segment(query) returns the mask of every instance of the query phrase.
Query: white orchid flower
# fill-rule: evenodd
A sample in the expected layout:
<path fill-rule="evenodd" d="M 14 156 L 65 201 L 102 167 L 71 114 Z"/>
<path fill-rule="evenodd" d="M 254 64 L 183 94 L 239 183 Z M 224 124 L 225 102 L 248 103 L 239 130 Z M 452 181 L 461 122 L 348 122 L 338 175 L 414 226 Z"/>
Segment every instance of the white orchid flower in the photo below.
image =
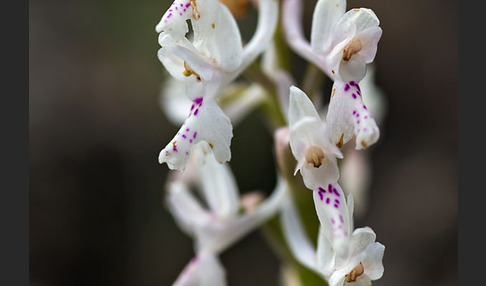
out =
<path fill-rule="evenodd" d="M 205 256 L 207 260 L 194 260 L 185 268 L 190 269 L 182 273 L 178 281 L 202 281 L 197 278 L 202 272 L 196 269 L 205 269 L 209 268 L 215 281 L 209 281 L 205 284 L 186 284 L 182 283 L 179 285 L 225 285 L 220 279 L 224 276 L 217 260 L 217 256 L 232 245 L 272 216 L 276 214 L 284 198 L 285 190 L 280 182 L 270 197 L 257 205 L 253 195 L 248 201 L 253 205 L 249 207 L 243 198 L 239 198 L 238 189 L 233 175 L 227 164 L 219 164 L 211 154 L 211 149 L 208 143 L 202 142 L 194 146 L 194 154 L 189 165 L 187 172 L 179 173 L 177 178 L 169 183 L 168 205 L 176 221 L 183 231 L 195 239 L 195 245 L 196 257 Z M 206 209 L 190 190 L 190 184 L 200 186 L 201 195 L 205 201 Z M 245 206 L 250 209 L 246 212 L 240 214 L 240 209 Z"/>
<path fill-rule="evenodd" d="M 297 165 L 294 174 L 300 170 L 306 187 L 312 190 L 316 190 L 321 186 L 337 182 L 339 178 L 339 172 L 336 158 L 343 158 L 340 150 L 330 142 L 326 126 L 319 116 L 314 106 L 311 101 L 303 91 L 293 85 L 290 89 L 289 116 L 289 138 L 291 150 L 297 161 Z"/>
<path fill-rule="evenodd" d="M 330 78 L 337 80 L 358 82 L 366 75 L 366 64 L 373 62 L 377 49 L 377 44 L 382 34 L 382 30 L 379 26 L 379 20 L 371 9 L 363 8 L 352 9 L 346 12 L 346 0 L 318 0 L 314 10 L 310 43 L 304 38 L 302 23 L 302 0 L 285 0 L 283 8 L 283 23 L 287 41 L 293 50 L 322 69 Z"/>
<path fill-rule="evenodd" d="M 330 286 L 352 285 L 357 286 L 369 286 L 373 280 L 381 279 L 384 271 L 382 260 L 385 246 L 375 241 L 376 235 L 370 227 L 358 228 L 353 231 L 353 203 L 351 195 L 346 202 L 342 189 L 337 184 L 323 187 L 317 191 L 313 191 L 313 197 L 320 225 L 317 248 L 311 243 L 306 234 L 292 200 L 288 197 L 282 209 L 281 221 L 286 240 L 292 253 L 298 261 L 308 268 L 313 270 L 327 280 Z"/>
<path fill-rule="evenodd" d="M 221 90 L 236 78 L 263 52 L 270 42 L 277 23 L 278 13 L 278 1 L 268 0 L 259 1 L 259 17 L 256 31 L 252 39 L 243 47 L 240 33 L 236 21 L 225 5 L 216 0 L 176 0 L 166 12 L 156 27 L 159 37 L 161 48 L 158 53 L 159 58 L 163 65 L 174 78 L 185 82 L 185 93 L 192 102 L 188 117 L 177 134 L 159 154 L 159 163 L 167 163 L 170 169 L 183 171 L 186 165 L 193 146 L 200 141 L 208 141 L 214 152 L 214 156 L 220 164 L 231 159 L 230 144 L 233 135 L 231 122 L 215 101 Z M 185 35 L 189 33 L 188 20 L 190 21 L 193 33 L 191 41 Z"/>

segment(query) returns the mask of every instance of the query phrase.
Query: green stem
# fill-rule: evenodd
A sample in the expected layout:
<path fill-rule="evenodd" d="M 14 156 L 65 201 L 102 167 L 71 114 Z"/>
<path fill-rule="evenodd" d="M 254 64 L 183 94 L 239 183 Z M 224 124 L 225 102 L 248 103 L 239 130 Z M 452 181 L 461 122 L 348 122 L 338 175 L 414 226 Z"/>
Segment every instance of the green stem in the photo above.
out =
<path fill-rule="evenodd" d="M 325 81 L 325 76 L 323 72 L 314 64 L 309 62 L 306 69 L 303 80 L 302 86 L 302 90 L 309 96 L 313 103 L 317 106 L 322 106 L 323 102 L 320 91 L 322 90 L 323 84 Z"/>
<path fill-rule="evenodd" d="M 260 65 L 256 62 L 248 67 L 244 72 L 243 75 L 251 81 L 257 83 L 265 89 L 267 95 L 261 106 L 262 113 L 270 119 L 272 123 L 272 131 L 278 128 L 286 125 L 286 120 L 281 110 L 279 101 L 277 97 L 277 90 L 274 83 L 262 70 Z"/>

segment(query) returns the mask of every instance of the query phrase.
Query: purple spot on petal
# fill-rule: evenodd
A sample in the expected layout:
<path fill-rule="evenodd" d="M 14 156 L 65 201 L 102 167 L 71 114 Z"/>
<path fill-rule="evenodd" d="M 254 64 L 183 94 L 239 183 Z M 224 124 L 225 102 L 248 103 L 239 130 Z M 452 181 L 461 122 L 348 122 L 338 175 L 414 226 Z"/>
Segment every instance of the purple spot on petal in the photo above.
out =
<path fill-rule="evenodd" d="M 341 223 L 345 222 L 344 221 L 342 215 L 339 216 Z"/>
<path fill-rule="evenodd" d="M 352 93 L 352 96 L 355 100 L 357 97 L 355 93 Z"/>
<path fill-rule="evenodd" d="M 318 191 L 318 195 L 319 195 L 321 201 L 323 201 L 323 195 L 322 191 Z"/>
<path fill-rule="evenodd" d="M 180 6 L 181 7 L 185 6 L 181 3 Z"/>
<path fill-rule="evenodd" d="M 357 124 L 360 124 L 360 120 L 359 121 L 358 119 Z"/>
<path fill-rule="evenodd" d="M 364 119 L 367 119 L 368 117 L 369 116 L 364 116 Z"/>
<path fill-rule="evenodd" d="M 335 203 L 338 204 L 340 204 L 340 201 L 337 199 L 335 199 Z"/>
<path fill-rule="evenodd" d="M 188 141 L 191 143 L 194 141 L 191 139 Z"/>
<path fill-rule="evenodd" d="M 356 114 L 356 110 L 354 110 L 353 113 L 354 116 Z"/>
<path fill-rule="evenodd" d="M 182 135 L 182 136 L 185 140 L 187 138 L 185 134 Z"/>
<path fill-rule="evenodd" d="M 329 204 L 330 200 L 328 197 L 326 200 L 326 204 Z"/>
<path fill-rule="evenodd" d="M 334 193 L 339 197 L 340 197 L 340 195 L 337 190 L 336 188 L 333 188 Z"/>
<path fill-rule="evenodd" d="M 350 88 L 349 84 L 346 84 L 344 88 L 344 91 L 347 92 Z"/>
<path fill-rule="evenodd" d="M 317 188 L 320 189 L 318 190 L 324 193 L 326 192 L 325 189 L 324 189 L 321 187 Z"/>
<path fill-rule="evenodd" d="M 189 132 L 191 130 L 188 128 L 186 128 L 186 132 Z"/>
<path fill-rule="evenodd" d="M 333 207 L 338 208 L 338 205 L 336 204 L 333 205 L 335 206 Z"/>
<path fill-rule="evenodd" d="M 334 226 L 335 222 L 335 221 L 332 217 L 331 219 L 331 222 Z"/>
<path fill-rule="evenodd" d="M 198 110 L 200 109 L 196 109 L 194 112 L 194 115 L 197 115 L 198 114 Z"/>
<path fill-rule="evenodd" d="M 366 110 L 368 108 L 364 105 L 363 104 L 363 108 Z"/>
<path fill-rule="evenodd" d="M 197 97 L 199 98 L 194 99 L 194 103 L 199 105 L 200 107 L 202 105 L 203 99 L 202 97 Z"/>
<path fill-rule="evenodd" d="M 189 152 L 186 151 L 186 155 L 189 155 Z"/>
<path fill-rule="evenodd" d="M 193 137 L 195 139 L 197 135 L 197 132 L 194 132 Z"/>

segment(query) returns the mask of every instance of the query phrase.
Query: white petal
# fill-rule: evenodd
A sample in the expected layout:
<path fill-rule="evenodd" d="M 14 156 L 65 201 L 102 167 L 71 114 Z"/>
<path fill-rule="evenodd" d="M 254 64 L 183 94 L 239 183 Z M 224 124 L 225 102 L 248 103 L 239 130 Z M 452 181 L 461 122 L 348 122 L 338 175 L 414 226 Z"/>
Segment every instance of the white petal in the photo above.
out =
<path fill-rule="evenodd" d="M 293 200 L 289 193 L 282 208 L 280 222 L 281 220 L 282 229 L 288 246 L 294 256 L 300 263 L 313 270 L 318 271 L 316 260 L 316 250 L 306 234 L 297 211 L 296 210 L 292 200 Z"/>
<path fill-rule="evenodd" d="M 172 50 L 172 54 L 173 53 L 180 58 L 195 72 L 200 76 L 203 81 L 209 81 L 213 78 L 215 73 L 217 72 L 214 63 L 211 62 L 209 58 L 205 57 L 196 50 L 181 46 L 175 45 Z"/>
<path fill-rule="evenodd" d="M 335 263 L 335 253 L 333 250 L 324 230 L 324 228 L 321 224 L 319 228 L 319 233 L 317 247 L 317 267 L 322 274 L 327 278 L 331 274 L 334 269 Z"/>
<path fill-rule="evenodd" d="M 196 20 L 192 20 L 192 24 L 194 32 L 194 45 L 202 54 L 207 54 L 222 71 L 227 72 L 233 71 L 241 65 L 242 59 L 242 47 L 241 36 L 236 21 L 227 7 L 223 4 L 216 0 L 197 0 L 195 2 L 200 18 Z"/>
<path fill-rule="evenodd" d="M 311 190 L 315 190 L 322 186 L 326 186 L 329 184 L 335 183 L 339 180 L 340 176 L 336 158 L 334 155 L 325 153 L 323 163 L 317 168 L 310 166 L 305 166 L 305 165 L 300 168 L 300 171 L 303 177 L 304 183 L 307 188 Z"/>
<path fill-rule="evenodd" d="M 331 35 L 330 44 L 330 49 L 325 55 L 325 59 L 327 63 L 327 70 L 323 70 L 334 80 L 342 80 L 339 70 L 340 70 L 340 65 L 342 64 L 343 52 L 345 48 L 351 41 L 354 37 L 356 32 L 356 27 L 353 23 L 349 22 L 344 23 L 335 25 Z"/>
<path fill-rule="evenodd" d="M 354 231 L 351 238 L 350 256 L 356 256 L 365 251 L 366 248 L 371 244 L 375 242 L 376 236 L 376 235 L 372 229 L 368 227 L 362 227 L 364 228 L 359 228 L 355 230 Z"/>
<path fill-rule="evenodd" d="M 320 121 L 320 118 L 312 102 L 304 92 L 295 86 L 290 86 L 290 93 L 289 116 L 289 125 L 291 126 L 295 124 L 300 120 L 306 117 L 314 118 Z"/>
<path fill-rule="evenodd" d="M 302 25 L 303 21 L 303 10 L 302 3 L 305 1 L 297 0 L 284 0 L 282 10 L 282 18 L 283 31 L 287 42 L 292 49 L 303 58 L 313 63 L 326 73 L 328 70 L 328 66 L 324 55 L 318 54 L 312 49 L 311 45 L 304 35 L 304 30 Z"/>
<path fill-rule="evenodd" d="M 231 120 L 234 125 L 241 121 L 244 118 L 260 104 L 264 101 L 265 97 L 265 90 L 260 86 L 256 84 L 251 84 L 249 87 L 245 88 L 237 98 L 223 107 L 224 111 Z"/>
<path fill-rule="evenodd" d="M 342 25 L 350 21 L 356 28 L 357 32 L 364 30 L 371 27 L 375 27 L 379 26 L 380 22 L 375 13 L 371 9 L 365 8 L 360 8 L 356 9 L 352 9 L 346 12 L 338 22 L 337 25 Z"/>
<path fill-rule="evenodd" d="M 279 12 L 278 1 L 272 0 L 260 0 L 258 8 L 258 21 L 256 30 L 250 41 L 245 46 L 243 50 L 243 60 L 240 69 L 242 71 L 258 57 L 265 49 L 269 48 L 277 23 Z"/>
<path fill-rule="evenodd" d="M 348 215 L 350 219 L 348 228 L 349 232 L 353 231 L 354 227 L 354 221 L 353 217 L 354 213 L 354 201 L 352 193 L 347 196 L 347 202 L 346 200 L 348 207 Z"/>
<path fill-rule="evenodd" d="M 160 22 L 156 26 L 156 32 L 170 34 L 174 36 L 179 38 L 184 37 L 188 30 L 186 21 L 192 17 L 192 9 L 189 1 L 185 0 L 175 0 L 161 18 Z"/>
<path fill-rule="evenodd" d="M 377 46 L 382 34 L 382 29 L 379 27 L 370 27 L 356 33 L 356 36 L 360 41 L 362 45 L 362 50 L 357 54 L 361 55 L 366 63 L 370 63 L 374 60 L 377 50 Z"/>
<path fill-rule="evenodd" d="M 339 73 L 343 81 L 353 81 L 358 82 L 365 77 L 366 73 L 366 69 L 367 67 L 366 62 L 363 56 L 362 57 L 360 53 L 354 55 L 347 61 L 341 61 L 339 68 Z"/>
<path fill-rule="evenodd" d="M 319 0 L 316 4 L 313 14 L 311 34 L 311 41 L 312 49 L 317 53 L 323 53 L 330 48 L 331 41 L 331 33 L 334 26 L 343 15 L 344 15 L 346 7 L 346 0 Z"/>
<path fill-rule="evenodd" d="M 385 94 L 383 90 L 376 84 L 375 75 L 376 71 L 376 67 L 374 64 L 370 64 L 367 69 L 367 73 L 365 77 L 359 84 L 361 88 L 362 92 L 363 100 L 366 104 L 368 106 L 368 110 L 372 113 L 378 126 L 380 126 L 383 122 L 387 112 L 387 99 Z"/>
<path fill-rule="evenodd" d="M 313 192 L 313 197 L 318 217 L 323 229 L 325 237 L 329 240 L 333 249 L 339 257 L 347 257 L 349 250 L 349 243 L 351 234 L 349 226 L 352 219 L 349 215 L 349 213 L 344 194 L 341 188 L 338 184 L 329 184 L 331 185 L 321 187 Z"/>
<path fill-rule="evenodd" d="M 167 202 L 170 210 L 174 218 L 180 227 L 188 234 L 192 236 L 195 234 L 196 229 L 207 225 L 211 219 L 211 215 L 206 211 L 191 193 L 184 183 L 178 182 L 171 182 L 168 186 L 168 193 Z"/>
<path fill-rule="evenodd" d="M 226 280 L 226 275 L 225 271 L 218 258 L 212 253 L 204 251 L 197 254 L 185 268 L 174 283 L 173 286 L 222 286 L 227 285 Z"/>
<path fill-rule="evenodd" d="M 158 51 L 158 57 L 161 62 L 165 68 L 170 74 L 173 77 L 177 79 L 182 81 L 186 78 L 183 74 L 185 70 L 184 65 L 184 61 L 173 53 L 173 49 L 174 45 L 172 44 L 164 44 Z M 164 34 L 164 35 L 160 34 L 159 39 L 163 36 L 167 40 L 171 41 L 173 38 Z M 182 42 L 188 41 L 184 38 Z"/>
<path fill-rule="evenodd" d="M 197 98 L 193 103 L 188 117 L 177 134 L 163 150 L 159 153 L 159 163 L 161 164 L 165 162 L 171 170 L 184 170 L 190 155 L 192 147 L 201 141 L 206 141 L 210 145 L 216 160 L 220 163 L 229 161 L 231 157 L 230 145 L 231 139 L 233 135 L 231 122 L 214 100 L 203 100 L 203 98 Z"/>
<path fill-rule="evenodd" d="M 327 122 L 331 141 L 337 145 L 340 141 L 344 144 L 352 138 L 353 134 L 356 135 L 356 149 L 359 150 L 367 147 L 375 143 L 379 138 L 379 130 L 371 114 L 368 110 L 361 97 L 361 92 L 357 83 L 353 81 L 349 82 L 335 81 L 333 87 L 332 95 L 330 101 L 327 114 Z"/>
<path fill-rule="evenodd" d="M 282 183 L 282 179 L 279 177 L 277 186 L 269 198 L 265 200 L 256 208 L 254 212 L 242 215 L 233 220 L 227 221 L 222 221 L 220 225 L 214 224 L 212 229 L 208 230 L 200 239 L 198 242 L 197 249 L 204 249 L 212 251 L 215 253 L 220 253 L 238 241 L 277 213 L 281 206 L 285 197 L 287 191 L 286 186 Z"/>
<path fill-rule="evenodd" d="M 172 77 L 168 77 L 164 82 L 164 83 L 159 96 L 159 104 L 161 108 L 164 112 L 167 117 L 173 124 L 178 125 L 182 124 L 187 117 L 187 110 L 189 110 L 191 106 L 192 102 L 185 94 L 185 85 L 184 81 L 179 81 Z"/>
<path fill-rule="evenodd" d="M 219 218 L 228 218 L 234 216 L 238 210 L 239 204 L 239 194 L 236 182 L 232 172 L 227 164 L 221 164 L 217 162 L 212 154 L 210 146 L 206 142 L 202 142 L 194 146 L 193 153 L 196 160 L 198 176 L 205 199 L 212 213 L 216 215 Z"/>
<path fill-rule="evenodd" d="M 384 269 L 382 261 L 384 254 L 385 246 L 377 242 L 371 244 L 365 249 L 366 255 L 363 260 L 363 264 L 365 268 L 365 274 L 372 280 L 377 280 L 381 278 L 384 272 Z"/>

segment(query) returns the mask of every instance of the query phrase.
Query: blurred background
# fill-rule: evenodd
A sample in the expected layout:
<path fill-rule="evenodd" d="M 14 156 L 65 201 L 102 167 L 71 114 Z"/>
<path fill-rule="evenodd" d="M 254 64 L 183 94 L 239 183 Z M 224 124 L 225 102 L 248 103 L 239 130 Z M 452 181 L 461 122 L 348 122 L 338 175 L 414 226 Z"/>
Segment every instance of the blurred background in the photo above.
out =
<path fill-rule="evenodd" d="M 167 166 L 157 164 L 158 154 L 179 128 L 170 122 L 159 106 L 159 94 L 166 74 L 156 55 L 159 48 L 155 26 L 171 2 L 164 0 L 124 1 L 102 0 L 68 1 L 29 1 L 29 153 L 30 157 L 29 230 L 29 267 L 31 285 L 170 285 L 193 255 L 192 240 L 179 230 L 163 203 Z M 373 161 L 373 176 L 368 209 L 355 223 L 357 227 L 368 225 L 377 233 L 377 240 L 386 246 L 384 260 L 385 274 L 372 285 L 457 285 L 458 202 L 457 111 L 458 27 L 456 1 L 398 1 L 371 0 L 367 1 L 348 1 L 348 8 L 371 7 L 379 18 L 383 32 L 376 58 L 376 82 L 384 92 L 389 105 L 379 142 L 367 150 Z M 231 165 L 241 191 L 261 190 L 268 194 L 272 191 L 275 181 L 272 139 L 258 114 L 252 113 L 234 128 Z M 227 270 L 229 285 L 278 285 L 279 267 L 278 260 L 258 230 L 224 253 L 221 259 Z M 256 13 L 252 10 L 241 27 L 244 39 L 248 40 L 254 29 Z M 307 0 L 305 28 L 309 31 L 314 0 Z M 294 55 L 295 75 L 301 74 L 301 59 Z M 267 147 L 245 152 L 248 142 Z"/>

